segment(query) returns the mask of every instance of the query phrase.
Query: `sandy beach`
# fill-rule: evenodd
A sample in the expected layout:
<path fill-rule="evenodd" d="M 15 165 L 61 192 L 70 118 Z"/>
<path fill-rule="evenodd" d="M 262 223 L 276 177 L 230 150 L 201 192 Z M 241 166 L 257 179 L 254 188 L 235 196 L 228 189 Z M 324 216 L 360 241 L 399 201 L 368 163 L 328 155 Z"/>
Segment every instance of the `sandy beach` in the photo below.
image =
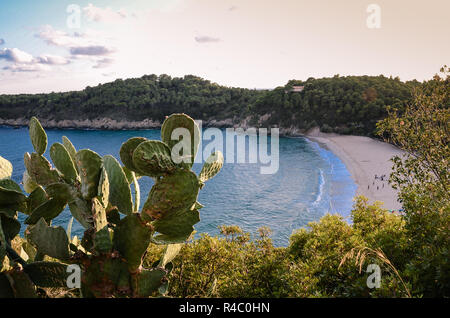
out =
<path fill-rule="evenodd" d="M 383 207 L 390 210 L 396 210 L 401 209 L 401 205 L 397 200 L 397 191 L 391 188 L 387 181 L 391 171 L 392 163 L 390 160 L 393 156 L 403 154 L 403 151 L 392 145 L 384 142 L 367 137 L 360 136 L 340 135 L 327 133 L 323 133 L 315 129 L 307 134 L 306 137 L 331 151 L 339 157 L 345 164 L 357 186 L 357 195 L 363 195 L 367 197 L 371 203 L 375 201 L 381 201 L 384 203 Z M 383 182 L 380 177 L 385 175 Z M 378 177 L 376 180 L 375 175 Z"/>

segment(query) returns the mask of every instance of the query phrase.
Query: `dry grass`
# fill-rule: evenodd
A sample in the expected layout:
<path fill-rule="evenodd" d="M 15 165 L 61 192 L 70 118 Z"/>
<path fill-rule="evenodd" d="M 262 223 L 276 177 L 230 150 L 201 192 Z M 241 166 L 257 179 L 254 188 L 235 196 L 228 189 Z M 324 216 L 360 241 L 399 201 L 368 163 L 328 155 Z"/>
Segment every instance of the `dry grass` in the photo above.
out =
<path fill-rule="evenodd" d="M 362 271 L 362 267 L 364 263 L 368 256 L 373 256 L 377 258 L 389 268 L 398 278 L 401 282 L 409 298 L 412 297 L 408 288 L 401 277 L 398 271 L 395 267 L 386 256 L 381 249 L 372 249 L 368 247 L 355 247 L 345 254 L 340 263 L 339 268 L 345 263 L 351 259 L 355 259 L 355 266 L 359 266 L 359 273 L 363 272 Z"/>

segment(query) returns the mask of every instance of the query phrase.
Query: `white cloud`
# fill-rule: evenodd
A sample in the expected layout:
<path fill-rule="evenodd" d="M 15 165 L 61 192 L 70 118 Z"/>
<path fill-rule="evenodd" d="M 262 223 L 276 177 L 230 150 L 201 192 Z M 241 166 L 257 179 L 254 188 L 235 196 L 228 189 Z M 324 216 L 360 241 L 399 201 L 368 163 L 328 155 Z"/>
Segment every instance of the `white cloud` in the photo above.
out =
<path fill-rule="evenodd" d="M 200 43 L 204 43 L 219 42 L 220 40 L 220 38 L 216 38 L 208 36 L 196 36 L 195 39 L 196 42 Z"/>
<path fill-rule="evenodd" d="M 69 64 L 70 62 L 68 59 L 60 56 L 52 55 L 46 54 L 48 55 L 42 55 L 35 59 L 40 63 L 42 64 L 57 65 L 62 65 Z"/>
<path fill-rule="evenodd" d="M 72 36 L 65 32 L 53 29 L 51 26 L 47 25 L 42 27 L 42 29 L 35 35 L 40 38 L 50 45 L 65 47 L 80 45 L 85 41 L 80 33 L 76 33 Z"/>
<path fill-rule="evenodd" d="M 115 49 L 103 43 L 105 40 L 101 33 L 91 30 L 81 33 L 76 32 L 72 35 L 69 34 L 63 31 L 53 29 L 50 25 L 46 25 L 35 35 L 45 41 L 47 44 L 65 48 L 73 55 L 104 55 L 109 54 L 115 51 Z"/>
<path fill-rule="evenodd" d="M 85 46 L 71 47 L 69 52 L 73 55 L 94 55 L 98 56 L 111 54 L 112 53 L 116 51 L 112 48 L 100 45 L 92 45 L 88 46 Z"/>
<path fill-rule="evenodd" d="M 44 40 L 47 44 L 67 49 L 70 56 L 69 58 L 73 60 L 85 60 L 95 62 L 94 68 L 103 68 L 111 65 L 115 60 L 111 58 L 104 58 L 100 60 L 91 58 L 96 57 L 101 57 L 108 56 L 117 51 L 117 49 L 107 44 L 112 39 L 101 32 L 90 29 L 83 32 L 76 32 L 72 34 L 62 31 L 53 29 L 50 25 L 47 25 L 42 27 L 40 31 L 35 35 L 40 39 Z M 42 59 L 42 63 L 53 64 L 68 64 L 70 60 L 61 58 L 57 59 L 52 56 L 47 56 Z"/>
<path fill-rule="evenodd" d="M 34 60 L 32 55 L 20 50 L 16 48 L 6 48 L 0 50 L 0 59 L 4 59 L 11 62 L 20 63 L 30 63 Z"/>
<path fill-rule="evenodd" d="M 45 54 L 35 58 L 30 54 L 19 49 L 15 48 L 6 48 L 0 50 L 0 58 L 13 63 L 10 65 L 4 66 L 2 70 L 9 70 L 15 72 L 28 72 L 47 71 L 51 69 L 49 65 L 62 65 L 67 64 L 71 61 L 63 57 L 55 55 Z"/>
<path fill-rule="evenodd" d="M 89 20 L 97 22 L 116 22 L 119 20 L 125 19 L 129 16 L 127 12 L 123 9 L 116 11 L 113 10 L 109 7 L 105 8 L 95 7 L 91 2 L 88 6 L 83 8 L 83 13 Z"/>
<path fill-rule="evenodd" d="M 98 60 L 96 65 L 93 66 L 93 68 L 105 68 L 113 64 L 114 63 L 114 59 L 108 58 L 105 58 Z"/>
<path fill-rule="evenodd" d="M 4 70 L 9 70 L 13 72 L 30 72 L 45 71 L 49 71 L 50 67 L 46 65 L 35 63 L 37 64 L 15 64 L 3 67 Z"/>

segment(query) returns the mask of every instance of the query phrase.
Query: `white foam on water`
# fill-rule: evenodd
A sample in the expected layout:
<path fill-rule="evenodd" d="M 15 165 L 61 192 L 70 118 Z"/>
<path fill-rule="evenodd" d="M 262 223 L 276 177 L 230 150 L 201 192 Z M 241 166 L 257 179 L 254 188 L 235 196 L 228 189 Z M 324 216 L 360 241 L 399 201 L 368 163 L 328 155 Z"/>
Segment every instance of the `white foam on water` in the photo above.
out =
<path fill-rule="evenodd" d="M 325 181 L 323 169 L 319 169 L 320 173 L 319 176 L 319 189 L 318 194 L 315 201 L 313 203 L 314 206 L 316 206 L 320 203 L 322 199 L 323 191 L 325 183 Z"/>

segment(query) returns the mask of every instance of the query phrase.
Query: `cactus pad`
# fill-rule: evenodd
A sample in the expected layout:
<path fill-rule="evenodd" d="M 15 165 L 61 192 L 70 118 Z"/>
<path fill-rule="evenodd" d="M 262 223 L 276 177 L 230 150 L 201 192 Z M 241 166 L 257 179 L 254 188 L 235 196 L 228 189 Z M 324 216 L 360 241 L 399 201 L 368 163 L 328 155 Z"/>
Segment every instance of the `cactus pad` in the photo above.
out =
<path fill-rule="evenodd" d="M 168 274 L 164 269 L 160 268 L 156 268 L 154 269 L 145 269 L 138 273 L 137 275 L 133 276 L 133 289 L 135 290 L 138 297 L 147 297 L 152 296 L 154 292 L 158 291 L 161 285 L 167 282 L 167 278 L 164 277 Z"/>
<path fill-rule="evenodd" d="M 120 151 L 120 157 L 122 161 L 123 164 L 130 170 L 136 172 L 138 172 L 138 170 L 135 166 L 133 162 L 133 155 L 134 151 L 139 145 L 140 144 L 146 141 L 147 141 L 147 139 L 142 137 L 133 137 L 135 138 L 130 138 L 129 140 L 122 144 Z"/>
<path fill-rule="evenodd" d="M 76 152 L 77 152 L 71 141 L 65 136 L 63 136 L 62 139 L 63 144 L 66 149 L 68 152 L 74 163 L 76 162 Z"/>
<path fill-rule="evenodd" d="M 12 240 L 20 231 L 21 225 L 20 223 L 15 216 L 13 217 L 6 216 L 5 214 L 0 214 L 1 222 L 3 229 L 4 235 L 8 240 Z"/>
<path fill-rule="evenodd" d="M 9 178 L 10 178 L 12 174 L 13 168 L 12 164 L 6 159 L 0 156 L 0 179 Z"/>
<path fill-rule="evenodd" d="M 111 258 L 107 255 L 102 255 L 93 259 L 87 264 L 81 277 L 82 279 L 82 292 L 84 297 L 98 297 L 102 298 L 111 297 L 117 297 L 122 296 L 122 293 L 126 295 L 131 293 L 130 276 L 128 271 L 127 264 L 118 258 Z"/>
<path fill-rule="evenodd" d="M 90 228 L 91 224 L 92 224 L 91 215 L 91 211 L 86 201 L 80 197 L 77 197 L 73 202 L 69 203 L 69 208 L 73 217 L 85 228 Z"/>
<path fill-rule="evenodd" d="M 182 244 L 168 244 L 166 248 L 159 264 L 158 267 L 162 267 L 163 268 L 175 258 L 178 254 L 182 247 Z"/>
<path fill-rule="evenodd" d="M 96 252 L 101 253 L 110 253 L 113 246 L 112 241 L 112 236 L 110 231 L 106 225 L 105 227 L 96 232 L 94 236 L 94 248 Z"/>
<path fill-rule="evenodd" d="M 42 253 L 51 257 L 59 259 L 64 260 L 69 258 L 69 244 L 67 236 L 65 230 L 61 227 L 51 227 L 47 225 L 42 217 L 36 224 L 27 228 L 25 232 L 26 237 L 29 242 L 33 245 Z"/>
<path fill-rule="evenodd" d="M 47 146 L 48 141 L 47 140 L 47 136 L 45 132 L 40 123 L 36 117 L 32 117 L 29 123 L 29 128 L 30 138 L 33 146 L 35 150 L 39 155 L 43 155 L 45 153 Z"/>
<path fill-rule="evenodd" d="M 32 180 L 27 171 L 26 169 L 23 174 L 22 182 L 23 184 L 24 190 L 28 193 L 32 193 L 38 186 L 38 184 Z"/>
<path fill-rule="evenodd" d="M 21 206 L 26 202 L 27 198 L 25 195 L 18 191 L 13 189 L 7 188 L 0 186 L 0 206 L 12 206 L 16 207 Z"/>
<path fill-rule="evenodd" d="M 190 157 L 188 163 L 186 164 L 189 169 L 192 166 L 197 152 L 200 141 L 200 131 L 198 126 L 192 118 L 185 114 L 171 114 L 164 122 L 161 128 L 161 137 L 162 141 L 168 145 L 171 151 L 176 144 L 180 142 L 181 137 L 175 140 L 172 140 L 172 134 L 176 128 L 182 128 L 186 129 L 189 134 L 190 138 L 187 145 L 190 145 Z M 176 155 L 180 155 L 185 158 L 184 154 L 178 154 Z"/>
<path fill-rule="evenodd" d="M 14 293 L 14 297 L 19 298 L 37 298 L 36 292 L 36 288 L 26 273 L 21 270 L 12 269 L 12 270 L 5 272 L 6 275 L 11 284 L 12 289 Z"/>
<path fill-rule="evenodd" d="M 28 275 L 35 285 L 46 288 L 53 287 L 67 287 L 67 278 L 69 274 L 67 272 L 67 265 L 61 263 L 41 261 L 42 262 L 36 262 L 25 265 L 23 271 Z"/>
<path fill-rule="evenodd" d="M 195 209 L 193 210 L 188 209 L 183 211 L 178 211 L 170 215 L 165 218 L 160 220 L 156 220 L 153 224 L 156 230 L 160 235 L 155 236 L 152 241 L 157 244 L 166 244 L 183 243 L 187 240 L 194 230 L 193 226 L 200 221 L 199 211 Z"/>
<path fill-rule="evenodd" d="M 200 185 L 196 175 L 191 171 L 179 170 L 172 174 L 158 180 L 152 188 L 147 200 L 143 208 L 142 213 L 146 218 L 149 217 L 156 219 L 161 219 L 170 214 L 180 210 L 183 211 L 189 209 L 196 201 L 198 194 Z"/>
<path fill-rule="evenodd" d="M 50 162 L 44 157 L 36 153 L 33 153 L 30 155 L 26 152 L 24 159 L 25 164 L 28 174 L 33 181 L 38 184 L 45 186 L 59 181 L 59 176 L 56 170 L 52 169 Z"/>
<path fill-rule="evenodd" d="M 219 151 L 215 151 L 217 152 L 212 153 L 207 159 L 200 173 L 199 178 L 202 182 L 204 182 L 212 178 L 220 171 L 223 166 L 224 162 L 224 159 L 223 154 Z"/>
<path fill-rule="evenodd" d="M 17 183 L 10 179 L 0 179 L 0 187 L 6 189 L 13 190 L 21 193 L 22 191 L 20 187 Z"/>
<path fill-rule="evenodd" d="M 24 221 L 25 224 L 36 224 L 42 217 L 48 224 L 54 218 L 58 216 L 64 209 L 67 203 L 66 201 L 62 201 L 56 198 L 55 199 L 51 199 L 42 204 L 32 211 L 30 216 L 27 217 Z"/>
<path fill-rule="evenodd" d="M 43 187 L 39 186 L 37 188 L 33 190 L 29 196 L 28 205 L 29 209 L 29 213 L 30 213 L 39 206 L 44 203 L 49 199 Z"/>
<path fill-rule="evenodd" d="M 94 226 L 96 231 L 98 231 L 105 227 L 108 224 L 106 216 L 106 211 L 101 202 L 98 198 L 94 198 L 92 201 L 92 205 L 91 209 L 94 222 Z"/>
<path fill-rule="evenodd" d="M 63 145 L 59 143 L 54 143 L 50 148 L 50 156 L 55 166 L 62 175 L 64 179 L 68 182 L 73 182 L 78 178 L 78 174 L 73 161 L 69 153 Z"/>
<path fill-rule="evenodd" d="M 98 187 L 98 198 L 102 205 L 105 210 L 107 206 L 108 206 L 110 194 L 110 184 L 107 172 L 106 172 L 105 168 L 102 168 Z"/>
<path fill-rule="evenodd" d="M 73 201 L 76 199 L 77 193 L 75 188 L 68 184 L 64 183 L 55 183 L 50 185 L 45 188 L 45 191 L 48 197 L 51 198 L 57 199 L 62 202 L 68 203 Z"/>
<path fill-rule="evenodd" d="M 109 185 L 110 197 L 110 202 L 112 206 L 117 206 L 118 210 L 123 213 L 127 215 L 133 213 L 133 206 L 131 193 L 130 186 L 125 173 L 119 163 L 114 157 L 110 156 L 105 156 L 103 159 L 103 165 L 106 170 L 108 177 L 110 181 Z"/>
<path fill-rule="evenodd" d="M 102 160 L 100 156 L 96 153 L 88 149 L 84 149 L 77 152 L 76 157 L 76 163 L 78 171 L 81 181 L 81 191 L 83 198 L 87 200 L 91 199 L 97 195 L 98 187 L 101 171 Z"/>
<path fill-rule="evenodd" d="M 122 168 L 127 178 L 127 180 L 130 185 L 134 182 L 134 178 L 132 174 L 134 173 L 134 175 L 136 178 L 136 180 L 138 180 L 143 177 L 138 172 L 132 171 L 125 166 L 122 166 Z"/>
<path fill-rule="evenodd" d="M 141 266 L 142 258 L 150 242 L 150 239 L 153 232 L 153 227 L 143 222 L 138 214 L 134 213 L 127 216 L 120 221 L 116 228 L 114 236 L 114 248 L 127 260 L 129 269 L 133 273 Z"/>
<path fill-rule="evenodd" d="M 138 145 L 133 153 L 133 161 L 134 165 L 138 170 L 138 172 L 148 176 L 155 177 L 174 172 L 177 168 L 173 161 L 172 161 L 169 147 L 163 142 L 154 140 L 150 140 L 142 143 Z"/>

